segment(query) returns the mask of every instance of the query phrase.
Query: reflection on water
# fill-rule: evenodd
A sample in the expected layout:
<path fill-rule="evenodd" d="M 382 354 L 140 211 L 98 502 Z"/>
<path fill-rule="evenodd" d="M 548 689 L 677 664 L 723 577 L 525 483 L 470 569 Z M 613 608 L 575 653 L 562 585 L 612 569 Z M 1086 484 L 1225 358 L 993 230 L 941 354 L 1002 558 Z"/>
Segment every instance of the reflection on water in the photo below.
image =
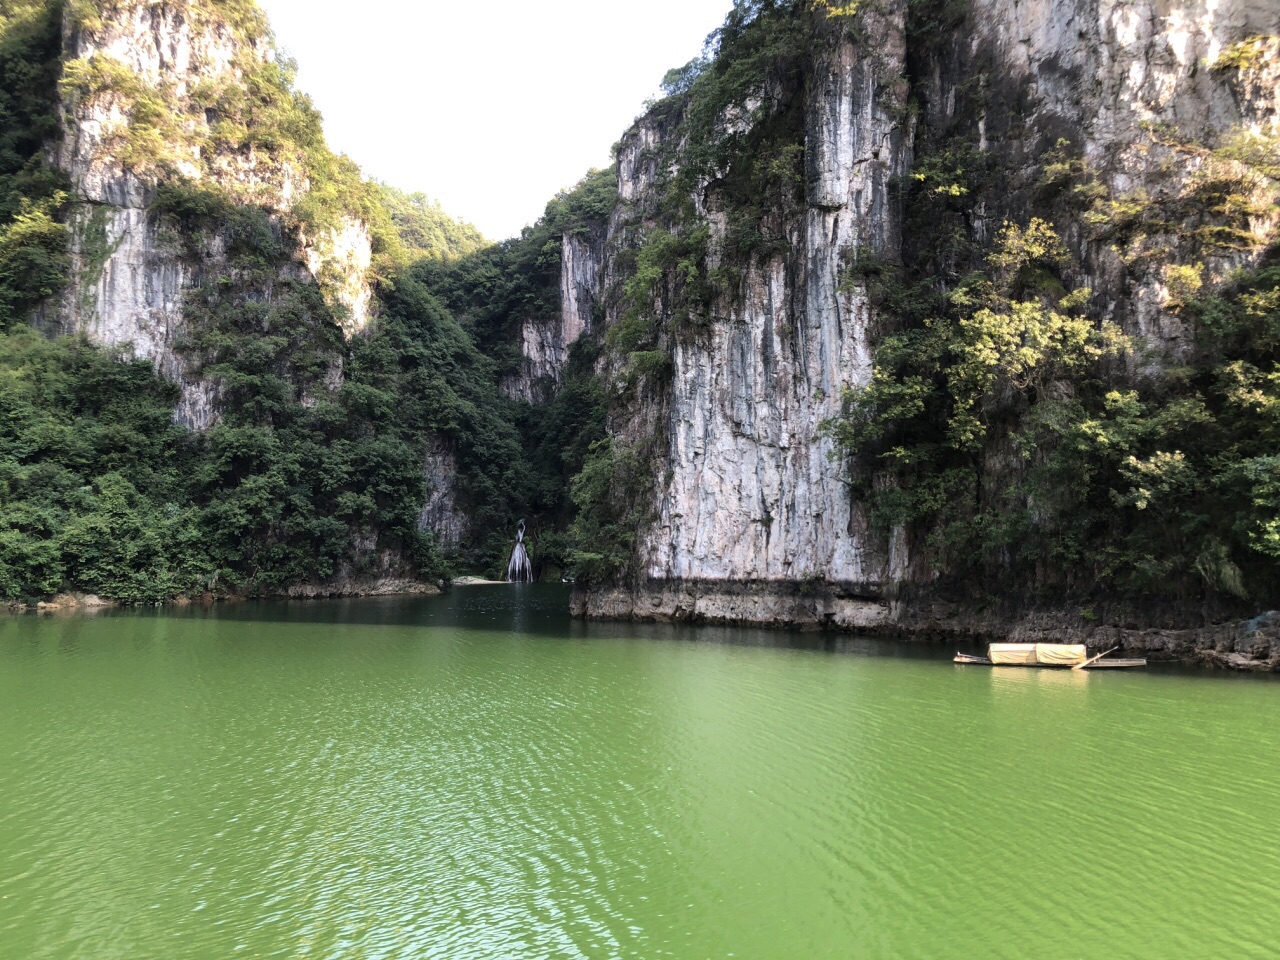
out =
<path fill-rule="evenodd" d="M 518 634 L 523 636 L 586 640 L 635 640 L 680 642 L 950 661 L 954 651 L 950 647 L 902 642 L 883 636 L 856 636 L 844 633 L 813 631 L 794 631 L 735 626 L 698 626 L 682 623 L 589 622 L 569 616 L 568 604 L 572 586 L 555 584 L 482 584 L 457 587 L 442 597 L 403 596 L 337 599 L 329 601 L 247 601 L 175 608 L 111 611 L 107 615 L 137 617 L 212 619 L 222 621 L 437 627 Z"/>
<path fill-rule="evenodd" d="M 1280 685 L 1160 671 L 1100 673 L 953 666 L 950 648 L 746 629 L 587 623 L 570 620 L 560 585 L 464 587 L 445 597 L 258 604 L 0 620 L 0 956 L 17 958 L 260 957 L 1269 957 L 1280 928 L 1273 888 L 1280 848 L 1265 839 L 1280 781 L 1275 765 Z"/>

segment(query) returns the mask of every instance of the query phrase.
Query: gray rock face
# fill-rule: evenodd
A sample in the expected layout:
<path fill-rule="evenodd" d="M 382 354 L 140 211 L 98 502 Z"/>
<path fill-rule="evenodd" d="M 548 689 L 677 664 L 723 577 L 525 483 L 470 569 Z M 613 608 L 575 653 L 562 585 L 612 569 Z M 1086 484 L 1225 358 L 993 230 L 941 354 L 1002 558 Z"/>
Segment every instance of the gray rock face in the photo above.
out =
<path fill-rule="evenodd" d="M 446 549 L 458 548 L 465 536 L 468 528 L 468 518 L 458 507 L 456 501 L 457 463 L 453 452 L 437 441 L 430 448 L 423 467 L 423 473 L 429 487 L 428 498 L 421 511 L 418 522 L 419 530 L 433 532 L 439 544 Z"/>
<path fill-rule="evenodd" d="M 633 619 L 645 621 L 686 621 L 698 623 L 780 626 L 803 630 L 856 630 L 883 629 L 893 625 L 892 606 L 875 586 L 821 583 L 783 584 L 778 581 L 704 581 L 660 580 L 636 590 L 614 589 L 574 595 L 574 613 L 600 619 Z"/>
<path fill-rule="evenodd" d="M 839 412 L 843 388 L 865 382 L 871 371 L 870 309 L 864 291 L 841 281 L 841 271 L 858 251 L 889 255 L 897 226 L 889 201 L 888 180 L 906 171 L 910 149 L 897 120 L 906 87 L 886 88 L 883 78 L 903 70 L 904 44 L 900 6 L 883 17 L 868 18 L 876 32 L 876 57 L 865 57 L 852 39 L 843 36 L 818 54 L 817 77 L 806 105 L 808 158 L 807 207 L 802 220 L 789 226 L 790 251 L 747 266 L 742 296 L 714 306 L 715 321 L 706 339 L 677 341 L 663 427 L 665 453 L 653 522 L 639 545 L 643 571 L 650 580 L 792 582 L 815 578 L 857 582 L 880 581 L 907 562 L 894 542 L 881 542 L 868 535 L 865 520 L 841 481 L 842 469 L 820 427 Z M 643 123 L 619 153 L 620 195 L 642 205 L 657 179 L 648 165 L 655 135 Z M 713 259 L 723 247 L 724 218 L 711 215 Z M 649 420 L 653 411 L 641 408 L 638 419 Z"/>
<path fill-rule="evenodd" d="M 562 265 L 560 285 L 562 309 L 561 315 L 562 339 L 567 347 L 593 327 L 595 311 L 600 297 L 600 253 L 598 240 L 566 233 L 562 241 Z"/>
<path fill-rule="evenodd" d="M 593 318 L 601 293 L 601 252 L 598 238 L 583 237 L 568 233 L 563 236 L 560 288 L 561 309 L 559 315 L 548 318 L 526 318 L 521 325 L 522 366 L 519 374 L 504 378 L 500 386 L 505 395 L 531 403 L 546 403 L 562 382 L 570 346 L 593 327 Z"/>
<path fill-rule="evenodd" d="M 183 306 L 185 293 L 228 269 L 217 241 L 194 263 L 148 210 L 154 197 L 155 171 L 127 166 L 119 157 L 131 116 L 129 98 L 110 88 L 64 103 L 66 132 L 55 161 L 70 176 L 75 207 L 71 220 L 72 277 L 56 325 L 66 332 L 83 332 L 98 343 L 126 348 L 139 358 L 152 359 L 161 373 L 182 387 L 176 420 L 194 429 L 205 429 L 217 419 L 216 387 L 196 376 L 179 348 L 185 333 Z M 197 23 L 180 4 L 130 1 L 117 4 L 97 29 L 65 28 L 67 60 L 107 62 L 128 70 L 143 84 L 162 91 L 185 127 L 165 147 L 172 155 L 170 162 L 181 177 L 221 188 L 238 199 L 284 213 L 309 189 L 303 172 L 255 152 L 205 155 L 200 144 L 209 131 L 209 117 L 190 106 L 189 93 L 196 84 L 237 83 L 244 58 L 264 60 L 275 54 L 266 41 L 245 40 L 223 25 Z M 350 333 L 363 329 L 371 319 L 372 295 L 367 276 L 371 260 L 371 237 L 365 224 L 348 218 L 338 228 L 307 240 L 297 275 L 319 278 L 336 315 Z"/>
<path fill-rule="evenodd" d="M 786 227 L 790 252 L 743 264 L 743 296 L 715 304 L 707 335 L 675 341 L 670 386 L 642 398 L 612 426 L 625 439 L 658 422 L 657 491 L 638 548 L 640 585 L 580 596 L 580 611 L 599 616 L 675 617 L 856 627 L 898 618 L 902 612 L 884 590 L 815 596 L 797 591 L 796 584 L 892 584 L 917 578 L 903 530 L 881 538 L 870 533 L 861 505 L 852 501 L 821 425 L 839 411 L 841 390 L 869 378 L 877 323 L 866 292 L 846 268 L 860 256 L 895 257 L 902 241 L 901 214 L 890 196 L 890 179 L 910 176 L 919 123 L 948 126 L 955 118 L 958 86 L 980 82 L 994 91 L 989 115 L 967 118 L 980 132 L 982 149 L 991 150 L 1017 174 L 1035 169 L 1043 150 L 1062 138 L 1072 141 L 1115 197 L 1144 189 L 1152 198 L 1177 193 L 1202 162 L 1160 144 L 1172 126 L 1186 139 L 1217 144 L 1235 128 L 1260 130 L 1280 116 L 1280 57 L 1275 53 L 1237 77 L 1208 67 L 1225 48 L 1251 35 L 1280 32 L 1280 4 L 1265 0 L 974 0 L 967 23 L 938 46 L 956 54 L 925 57 L 933 74 L 914 79 L 928 90 L 928 115 L 917 118 L 907 109 L 908 55 L 902 0 L 892 0 L 860 14 L 860 27 L 815 50 L 806 106 L 807 205 Z M 1174 355 L 1187 347 L 1189 333 L 1165 307 L 1169 293 L 1162 272 L 1138 267 L 1078 230 L 1067 234 L 1092 273 L 1080 282 L 1103 294 L 1107 318 Z M 617 281 L 616 254 L 662 180 L 663 124 L 647 116 L 624 137 L 617 156 L 620 198 L 599 270 L 605 290 Z M 694 198 L 712 233 L 710 267 L 720 263 L 725 220 Z M 1209 278 L 1221 277 L 1256 255 L 1240 251 L 1205 263 Z M 980 241 L 1000 226 L 977 213 L 973 228 Z M 1259 237 L 1275 228 L 1274 218 L 1250 225 Z"/>
<path fill-rule="evenodd" d="M 71 282 L 59 310 L 45 310 L 41 322 L 62 332 L 75 332 L 153 362 L 160 373 L 181 387 L 175 420 L 194 430 L 208 429 L 219 417 L 217 385 L 201 377 L 182 347 L 191 334 L 184 312 L 188 294 L 231 274 L 223 236 L 208 237 L 196 257 L 191 254 L 192 238 L 179 237 L 150 210 L 160 180 L 175 177 L 219 190 L 238 202 L 262 206 L 283 221 L 311 188 L 305 169 L 253 149 L 238 151 L 209 146 L 213 117 L 197 106 L 193 90 L 242 83 L 246 66 L 267 61 L 277 55 L 267 39 L 248 37 L 181 4 L 121 0 L 90 29 L 79 29 L 68 16 L 64 28 L 64 57 L 74 64 L 106 63 L 162 94 L 174 121 L 166 131 L 163 166 L 124 162 L 132 100 L 111 87 L 69 97 L 63 104 L 66 132 L 54 159 L 72 183 Z M 345 216 L 332 228 L 303 237 L 296 261 L 281 271 L 281 278 L 318 284 L 334 317 L 350 337 L 360 334 L 373 319 L 375 304 L 370 279 L 372 240 L 367 224 Z M 438 446 L 431 449 L 423 468 L 431 492 L 419 520 L 447 548 L 457 547 L 466 532 L 466 519 L 454 500 L 456 465 L 450 452 Z M 361 579 L 344 570 L 329 583 L 296 588 L 306 594 L 390 592 L 405 589 L 404 559 L 369 542 L 366 552 L 378 576 Z M 317 390 L 338 391 L 344 377 L 341 357 L 333 357 L 328 375 Z M 247 296 L 267 302 L 274 295 L 269 284 Z"/>
<path fill-rule="evenodd" d="M 1143 196 L 1158 203 L 1178 195 L 1209 163 L 1203 151 L 1179 149 L 1176 143 L 1218 144 L 1235 129 L 1259 131 L 1274 124 L 1280 111 L 1280 52 L 1273 47 L 1257 66 L 1240 72 L 1213 69 L 1216 59 L 1231 45 L 1253 36 L 1280 33 L 1280 7 L 1272 0 L 1038 0 L 975 0 L 966 41 L 971 63 L 987 56 L 991 64 L 985 81 L 1019 95 L 1022 109 L 998 121 L 1004 129 L 988 129 L 986 116 L 978 120 L 993 149 L 1010 156 L 1011 163 L 1029 165 L 1059 137 L 1070 140 L 1114 197 Z M 1126 263 L 1123 252 L 1098 243 L 1085 252 L 1092 273 L 1083 283 L 1108 297 L 1107 314 L 1125 330 L 1176 357 L 1192 347 L 1191 330 L 1168 310 L 1169 292 L 1163 272 Z M 1254 259 L 1250 252 L 1211 256 L 1205 264 L 1210 279 L 1218 279 Z M 955 88 L 965 77 L 938 78 L 933 102 L 945 110 L 955 103 Z M 1276 227 L 1275 216 L 1250 224 L 1255 235 L 1261 238 Z"/>
<path fill-rule="evenodd" d="M 1154 661 L 1189 663 L 1248 672 L 1280 673 L 1280 615 L 1273 611 L 1248 620 L 1181 629 L 1136 627 L 1130 623 L 1088 622 L 1077 609 L 1032 612 L 1012 616 L 959 610 L 945 603 L 931 603 L 922 598 L 910 605 L 878 593 L 875 589 L 844 584 L 808 584 L 790 589 L 762 583 L 706 583 L 666 581 L 650 583 L 636 590 L 614 589 L 575 594 L 572 603 L 574 615 L 603 619 L 627 619 L 662 622 L 727 623 L 782 627 L 800 630 L 872 630 L 891 633 L 903 639 L 946 643 L 976 651 L 993 642 L 1084 644 L 1094 655 L 1115 649 L 1117 657 L 1144 657 Z"/>

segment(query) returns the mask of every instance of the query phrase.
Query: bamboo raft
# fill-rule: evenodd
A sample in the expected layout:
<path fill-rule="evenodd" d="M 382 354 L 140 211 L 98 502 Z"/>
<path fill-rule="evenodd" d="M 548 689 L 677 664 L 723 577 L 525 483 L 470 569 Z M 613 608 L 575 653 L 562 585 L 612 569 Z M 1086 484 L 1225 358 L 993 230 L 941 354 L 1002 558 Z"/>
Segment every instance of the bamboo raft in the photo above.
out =
<path fill-rule="evenodd" d="M 991 644 L 988 649 L 988 656 L 984 657 L 970 654 L 956 653 L 954 663 L 987 666 L 1006 666 L 1086 670 L 1099 669 L 1120 669 L 1146 667 L 1147 659 L 1105 659 L 1116 647 L 1089 659 L 1082 645 L 1040 644 Z"/>

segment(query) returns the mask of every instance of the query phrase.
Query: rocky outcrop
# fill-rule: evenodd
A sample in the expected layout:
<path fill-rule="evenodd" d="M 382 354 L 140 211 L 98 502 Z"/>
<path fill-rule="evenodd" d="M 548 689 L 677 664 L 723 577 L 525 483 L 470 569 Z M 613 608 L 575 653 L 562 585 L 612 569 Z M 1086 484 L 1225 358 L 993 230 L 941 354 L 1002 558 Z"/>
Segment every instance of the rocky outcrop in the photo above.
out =
<path fill-rule="evenodd" d="M 663 581 L 632 590 L 618 589 L 576 593 L 571 604 L 574 615 L 596 619 L 703 624 L 736 624 L 793 629 L 875 633 L 911 641 L 941 643 L 977 650 L 992 642 L 1085 644 L 1093 654 L 1115 649 L 1118 655 L 1147 657 L 1154 662 L 1190 663 L 1250 672 L 1280 673 L 1280 613 L 1268 612 L 1250 620 L 1225 622 L 1192 628 L 1150 625 L 1153 616 L 1131 616 L 1111 622 L 1084 617 L 1078 609 L 1011 614 L 984 612 L 936 599 L 927 590 L 909 598 L 885 595 L 884 587 L 874 584 L 845 584 L 815 581 L 783 587 L 777 583 Z"/>
<path fill-rule="evenodd" d="M 1044 152 L 1065 140 L 1113 198 L 1172 205 L 1199 179 L 1214 175 L 1208 146 L 1219 146 L 1239 130 L 1258 132 L 1274 125 L 1280 112 L 1280 62 L 1267 44 L 1243 67 L 1227 66 L 1223 55 L 1243 41 L 1280 32 L 1280 11 L 1271 0 L 1053 0 L 1013 3 L 1002 0 L 974 0 L 956 60 L 978 74 L 939 71 L 932 81 L 926 122 L 941 126 L 953 121 L 958 88 L 977 79 L 989 92 L 987 110 L 975 118 L 983 147 L 1000 157 L 1012 186 L 1033 182 Z M 1108 298 L 1103 313 L 1131 335 L 1174 357 L 1185 356 L 1193 345 L 1193 332 L 1169 307 L 1171 296 L 1163 266 L 1191 248 L 1180 229 L 1145 237 L 1136 243 L 1090 243 L 1084 230 L 1069 238 L 1090 269 L 1080 282 Z M 1257 258 L 1255 250 L 1223 248 L 1204 256 L 1205 280 L 1220 279 Z M 1244 226 L 1261 240 L 1275 230 L 1275 211 Z M 1193 225 L 1180 217 L 1177 227 Z"/>
<path fill-rule="evenodd" d="M 71 594 L 63 593 L 55 596 L 46 601 L 40 601 L 33 604 L 36 611 L 43 614 L 56 613 L 98 613 L 116 606 L 115 602 L 90 594 Z M 11 604 L 11 608 L 20 609 L 29 608 L 33 605 Z"/>
<path fill-rule="evenodd" d="M 1118 655 L 1144 656 L 1155 662 L 1191 663 L 1254 672 L 1280 672 L 1280 615 L 1270 611 L 1250 620 L 1224 622 L 1189 628 L 1158 625 L 1159 615 L 1125 617 L 1111 622 L 1095 622 L 1082 616 L 1080 611 L 1044 611 L 1012 616 L 979 613 L 945 604 L 925 603 L 914 605 L 891 629 L 908 639 L 979 645 L 991 642 L 1036 643 L 1081 643 L 1097 654 L 1114 649 Z"/>
<path fill-rule="evenodd" d="M 215 237 L 193 258 L 151 210 L 158 181 L 176 178 L 225 191 L 237 200 L 286 214 L 309 190 L 306 170 L 257 150 L 221 150 L 211 134 L 219 117 L 200 106 L 193 92 L 241 82 L 246 64 L 266 62 L 276 54 L 267 39 L 249 36 L 214 18 L 198 16 L 191 4 L 129 2 L 115 4 L 110 15 L 79 22 L 68 10 L 65 27 L 64 136 L 54 159 L 72 183 L 71 277 L 59 316 L 44 321 L 64 332 L 83 332 L 98 343 L 123 347 L 152 362 L 182 389 L 176 419 L 194 429 L 206 429 L 217 417 L 216 387 L 200 378 L 180 348 L 187 334 L 183 313 L 185 293 L 227 272 L 222 242 Z M 319 282 L 343 327 L 351 334 L 365 328 L 372 314 L 372 294 L 367 277 L 371 260 L 371 238 L 365 224 L 350 218 L 305 240 L 303 253 L 290 275 Z M 166 126 L 148 126 L 145 142 L 137 129 L 140 93 L 160 98 L 170 115 Z"/>
<path fill-rule="evenodd" d="M 560 286 L 561 302 L 561 339 L 566 349 L 595 325 L 595 317 L 601 296 L 600 262 L 601 258 L 600 237 L 590 234 L 585 237 L 567 232 L 562 239 L 562 260 Z M 561 370 L 556 370 L 556 376 L 560 376 Z"/>
<path fill-rule="evenodd" d="M 644 572 L 652 580 L 801 581 L 816 577 L 837 581 L 880 580 L 906 559 L 891 555 L 892 545 L 867 536 L 865 521 L 840 482 L 842 469 L 820 427 L 839 411 L 842 389 L 870 376 L 872 319 L 864 290 L 841 282 L 841 272 L 852 255 L 891 251 L 895 228 L 888 191 L 888 180 L 905 172 L 909 156 L 897 117 L 905 91 L 886 86 L 883 78 L 902 70 L 903 37 L 900 13 L 876 20 L 878 57 L 865 58 L 850 37 L 842 37 L 820 55 L 806 113 L 809 163 L 805 219 L 790 226 L 791 251 L 748 265 L 740 296 L 716 304 L 708 341 L 677 341 L 665 429 L 667 482 L 658 494 L 657 519 L 640 545 Z M 723 219 L 711 217 L 713 250 L 723 246 Z"/>
<path fill-rule="evenodd" d="M 863 6 L 855 29 L 833 29 L 813 49 L 805 86 L 806 203 L 784 224 L 785 252 L 726 263 L 725 217 L 716 206 L 714 182 L 702 182 L 692 202 L 711 234 L 708 270 L 730 265 L 742 275 L 741 285 L 712 304 L 706 332 L 671 339 L 671 377 L 613 417 L 612 432 L 623 440 L 654 432 L 656 488 L 639 532 L 634 581 L 626 587 L 581 594 L 576 609 L 590 616 L 712 620 L 854 629 L 912 622 L 910 605 L 888 599 L 900 585 L 930 576 L 911 556 L 904 530 L 877 536 L 849 491 L 821 424 L 838 413 L 843 389 L 868 382 L 879 319 L 853 262 L 897 258 L 904 240 L 902 214 L 889 185 L 910 177 L 922 130 L 972 129 L 979 148 L 1001 158 L 1000 213 L 977 205 L 971 226 L 975 239 L 988 243 L 1003 218 L 1025 214 L 1046 151 L 1065 145 L 1110 197 L 1179 198 L 1211 159 L 1204 146 L 1276 123 L 1280 65 L 1268 46 L 1240 67 L 1216 63 L 1245 38 L 1280 32 L 1280 10 L 1272 0 L 1029 0 L 974 0 L 963 22 L 945 35 L 908 37 L 903 0 Z M 1099 298 L 1098 314 L 1165 357 L 1186 352 L 1192 332 L 1168 307 L 1171 296 L 1161 262 L 1177 262 L 1178 236 L 1139 235 L 1140 251 L 1094 237 L 1078 223 L 1064 230 L 1089 275 L 1078 279 Z M 648 116 L 625 135 L 618 148 L 619 205 L 604 245 L 604 290 L 617 289 L 629 235 L 644 228 L 657 191 L 670 179 L 661 158 L 680 155 L 662 116 Z M 1244 245 L 1204 258 L 1209 281 L 1256 261 L 1257 252 Z M 1275 232 L 1275 208 L 1245 226 L 1259 238 Z M 1163 261 L 1149 253 L 1161 243 L 1173 253 Z M 610 304 L 605 323 L 619 322 L 618 306 Z"/>
<path fill-rule="evenodd" d="M 568 344 L 565 340 L 562 318 L 557 317 L 550 319 L 525 318 L 520 325 L 520 344 L 521 358 L 518 372 L 504 376 L 499 387 L 505 396 L 533 404 L 544 403 L 550 398 L 559 382 L 567 358 Z"/>
<path fill-rule="evenodd" d="M 889 4 L 886 13 L 866 18 L 873 35 L 865 47 L 848 34 L 834 35 L 817 54 L 805 110 L 806 208 L 786 225 L 787 250 L 761 260 L 731 264 L 725 251 L 727 221 L 709 184 L 697 204 L 711 230 L 708 271 L 725 265 L 742 268 L 743 282 L 710 306 L 714 320 L 705 336 L 674 339 L 669 387 L 660 397 L 644 400 L 615 425 L 618 435 L 635 436 L 657 428 L 659 484 L 653 506 L 654 521 L 643 531 L 638 549 L 641 574 L 649 586 L 636 592 L 637 615 L 694 613 L 714 619 L 788 623 L 827 618 L 854 626 L 882 617 L 859 597 L 800 598 L 797 584 L 880 582 L 904 570 L 907 560 L 900 539 L 872 536 L 859 506 L 849 499 L 822 423 L 839 412 L 843 389 L 870 376 L 873 320 L 865 291 L 841 279 L 851 258 L 862 255 L 893 256 L 898 226 L 887 186 L 908 169 L 911 142 L 901 123 L 905 99 L 902 6 Z M 628 234 L 640 229 L 665 180 L 658 165 L 665 134 L 662 124 L 643 119 L 622 140 L 618 153 L 620 209 L 611 224 L 606 251 L 624 249 Z M 600 614 L 619 611 L 624 593 L 595 598 L 587 607 Z M 608 287 L 619 283 L 614 263 L 607 263 Z M 607 323 L 618 322 L 618 306 L 610 303 Z"/>
<path fill-rule="evenodd" d="M 284 595 L 291 599 L 312 599 L 395 596 L 401 595 L 418 596 L 438 595 L 442 591 L 438 586 L 407 578 L 385 577 L 342 577 L 319 583 L 296 584 L 289 587 Z"/>
<path fill-rule="evenodd" d="M 599 236 L 567 233 L 562 238 L 561 276 L 559 288 L 561 308 L 559 314 L 548 318 L 527 317 L 522 321 L 520 331 L 521 366 L 518 373 L 504 377 L 500 385 L 504 395 L 533 404 L 546 403 L 561 384 L 571 345 L 592 328 L 601 295 L 601 253 Z"/>
<path fill-rule="evenodd" d="M 374 314 L 376 306 L 369 276 L 373 261 L 373 240 L 368 224 L 351 217 L 344 217 L 337 228 L 321 232 L 306 244 L 304 254 L 310 275 L 320 282 L 335 318 L 348 336 L 356 335 L 365 330 Z"/>
<path fill-rule="evenodd" d="M 467 517 L 458 507 L 456 499 L 457 467 L 456 457 L 441 441 L 436 440 L 431 445 L 423 466 L 423 474 L 428 486 L 428 495 L 418 519 L 419 530 L 432 532 L 441 546 L 449 550 L 457 549 L 465 538 L 469 526 Z"/>
<path fill-rule="evenodd" d="M 306 408 L 331 399 L 343 387 L 345 354 L 329 323 L 334 321 L 350 339 L 366 330 L 378 310 L 371 281 L 375 247 L 369 224 L 356 215 L 369 200 L 354 166 L 325 148 L 317 114 L 292 87 L 292 68 L 274 49 L 265 18 L 254 4 L 225 4 L 217 0 L 115 0 L 56 4 L 63 12 L 63 79 L 59 89 L 64 131 L 51 156 L 70 181 L 70 277 L 60 304 L 45 306 L 37 322 L 52 333 L 77 333 L 147 361 L 181 389 L 174 419 L 192 430 L 206 430 L 220 417 L 219 380 L 204 376 L 203 337 L 236 306 L 284 325 L 301 340 L 317 330 L 314 364 L 279 369 Z M 295 587 L 294 595 L 354 595 L 412 590 L 415 565 L 362 532 L 355 540 L 357 559 L 326 582 Z M 447 550 L 459 547 L 467 526 L 453 494 L 457 464 L 437 443 L 422 466 L 431 493 L 419 520 Z"/>
<path fill-rule="evenodd" d="M 816 578 L 799 584 L 765 580 L 655 580 L 637 589 L 616 588 L 575 594 L 571 604 L 576 615 L 609 620 L 669 621 L 718 624 L 734 623 L 808 630 L 881 630 L 893 627 L 893 608 L 879 584 L 836 583 Z"/>

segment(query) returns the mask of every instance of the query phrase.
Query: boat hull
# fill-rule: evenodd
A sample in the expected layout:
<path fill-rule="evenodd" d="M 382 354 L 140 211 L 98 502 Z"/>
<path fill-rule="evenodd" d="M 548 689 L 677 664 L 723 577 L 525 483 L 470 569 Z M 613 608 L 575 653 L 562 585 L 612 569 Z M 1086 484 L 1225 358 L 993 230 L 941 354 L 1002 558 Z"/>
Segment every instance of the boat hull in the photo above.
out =
<path fill-rule="evenodd" d="M 1097 660 L 1083 665 L 1027 663 L 995 664 L 987 657 L 957 653 L 953 662 L 960 664 L 1003 667 L 1043 669 L 1073 669 L 1077 668 L 1086 670 L 1103 669 L 1120 669 L 1145 667 L 1148 662 L 1144 659 L 1133 659 Z"/>

